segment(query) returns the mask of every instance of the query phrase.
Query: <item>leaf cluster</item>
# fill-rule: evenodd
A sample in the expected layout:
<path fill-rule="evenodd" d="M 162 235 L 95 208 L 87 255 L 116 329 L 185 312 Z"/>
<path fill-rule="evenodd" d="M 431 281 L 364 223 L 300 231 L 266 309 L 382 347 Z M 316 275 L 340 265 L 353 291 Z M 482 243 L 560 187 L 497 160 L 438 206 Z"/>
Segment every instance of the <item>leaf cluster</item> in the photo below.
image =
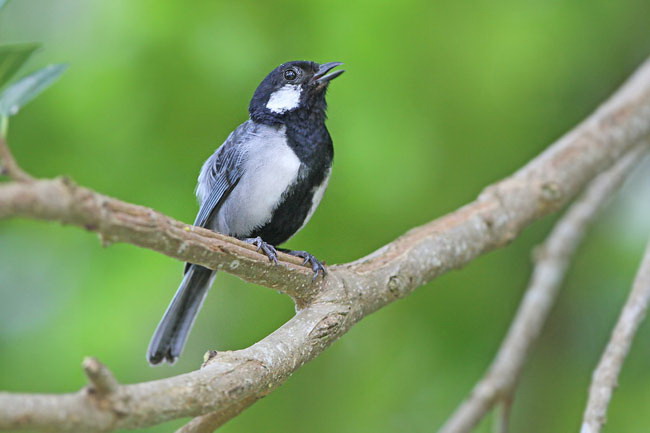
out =
<path fill-rule="evenodd" d="M 68 67 L 64 64 L 57 64 L 49 65 L 23 76 L 12 82 L 11 80 L 30 58 L 41 46 L 36 43 L 22 43 L 18 44 L 0 44 L 0 136 L 6 136 L 8 118 L 18 113 L 20 109 L 51 85 Z M 7 4 L 9 0 L 0 0 L 0 10 Z"/>

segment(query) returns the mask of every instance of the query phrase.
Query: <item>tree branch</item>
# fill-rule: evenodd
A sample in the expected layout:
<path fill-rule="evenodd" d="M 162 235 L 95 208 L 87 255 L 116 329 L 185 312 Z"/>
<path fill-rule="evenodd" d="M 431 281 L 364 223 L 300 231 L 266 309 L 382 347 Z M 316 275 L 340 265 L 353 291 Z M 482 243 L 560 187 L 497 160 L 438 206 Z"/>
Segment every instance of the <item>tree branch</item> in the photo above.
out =
<path fill-rule="evenodd" d="M 237 239 L 202 228 L 182 223 L 151 209 L 117 200 L 77 185 L 68 178 L 61 177 L 55 179 L 37 180 L 27 183 L 14 182 L 0 185 L 0 219 L 10 217 L 23 217 L 54 221 L 78 226 L 98 233 L 103 244 L 107 245 L 117 242 L 125 242 L 154 250 L 183 261 L 188 261 L 233 274 L 243 279 L 282 291 L 299 299 L 307 298 L 318 284 L 312 284 L 312 272 L 300 264 L 302 260 L 280 252 L 281 266 L 274 266 L 266 256 L 257 252 L 253 246 Z"/>
<path fill-rule="evenodd" d="M 556 224 L 544 243 L 536 251 L 535 258 L 536 264 L 526 292 L 511 326 L 494 360 L 485 375 L 475 386 L 465 402 L 460 406 L 440 430 L 440 433 L 469 433 L 496 403 L 502 402 L 506 415 L 513 399 L 516 386 L 530 349 L 537 339 L 559 292 L 569 265 L 584 236 L 586 230 L 593 221 L 604 204 L 620 186 L 647 151 L 646 146 L 639 146 L 628 153 L 611 168 L 594 179 L 580 198 L 567 210 L 565 214 Z M 501 431 L 507 431 L 507 418 L 500 420 Z"/>
<path fill-rule="evenodd" d="M 148 209 L 106 197 L 61 179 L 35 181 L 28 185 L 10 183 L 0 187 L 0 218 L 15 216 L 52 220 L 80 226 L 98 232 L 106 242 L 128 242 L 155 250 L 176 258 L 232 273 L 247 280 L 285 291 L 297 300 L 297 315 L 266 338 L 246 349 L 215 354 L 201 370 L 166 379 L 130 385 L 120 385 L 100 405 L 84 391 L 61 395 L 0 393 L 0 429 L 19 429 L 93 432 L 149 426 L 180 417 L 202 415 L 211 412 L 221 413 L 224 422 L 241 407 L 267 394 L 286 380 L 291 373 L 316 356 L 362 318 L 451 269 L 462 267 L 478 256 L 508 243 L 526 226 L 565 205 L 597 174 L 606 169 L 650 132 L 650 62 L 646 62 L 623 87 L 588 119 L 512 176 L 486 189 L 477 200 L 449 215 L 413 230 L 368 256 L 352 263 L 331 267 L 328 277 L 311 284 L 309 271 L 283 255 L 283 266 L 269 266 L 267 259 L 234 239 L 189 226 Z"/>
<path fill-rule="evenodd" d="M 610 340 L 597 367 L 594 371 L 587 404 L 584 414 L 581 433 L 599 433 L 606 420 L 606 412 L 614 390 L 618 385 L 618 377 L 624 361 L 628 353 L 639 326 L 645 317 L 650 299 L 650 242 L 649 242 L 642 262 L 636 275 L 632 290 L 623 308 Z"/>

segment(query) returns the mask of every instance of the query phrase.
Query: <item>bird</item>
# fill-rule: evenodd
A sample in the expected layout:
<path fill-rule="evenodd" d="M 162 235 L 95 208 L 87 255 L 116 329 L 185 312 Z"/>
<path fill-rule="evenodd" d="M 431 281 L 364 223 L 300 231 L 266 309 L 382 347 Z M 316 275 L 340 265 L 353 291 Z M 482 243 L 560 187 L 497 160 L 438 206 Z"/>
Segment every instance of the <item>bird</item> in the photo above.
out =
<path fill-rule="evenodd" d="M 330 62 L 320 64 L 310 61 L 291 61 L 280 65 L 271 71 L 256 88 L 249 105 L 249 119 L 236 128 L 206 161 L 201 168 L 196 189 L 199 208 L 194 225 L 238 238 L 255 246 L 273 262 L 278 263 L 277 250 L 302 258 L 303 264 L 311 266 L 314 280 L 320 275 L 325 276 L 327 268 L 309 252 L 280 249 L 276 246 L 285 242 L 306 225 L 321 201 L 330 177 L 334 152 L 331 137 L 325 124 L 327 107 L 326 92 L 331 81 L 342 74 L 344 70 L 331 71 L 344 63 Z M 181 354 L 194 321 L 215 278 L 216 271 L 197 264 L 186 263 L 182 281 L 153 335 L 147 351 L 147 360 L 152 366 L 166 362 L 173 364 Z"/>

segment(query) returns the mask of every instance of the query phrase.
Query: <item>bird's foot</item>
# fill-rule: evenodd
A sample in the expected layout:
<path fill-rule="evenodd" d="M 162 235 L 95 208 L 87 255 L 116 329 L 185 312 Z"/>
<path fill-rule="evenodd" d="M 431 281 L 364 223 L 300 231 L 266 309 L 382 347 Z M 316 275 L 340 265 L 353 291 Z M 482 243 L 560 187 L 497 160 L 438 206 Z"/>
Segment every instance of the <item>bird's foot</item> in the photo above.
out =
<path fill-rule="evenodd" d="M 303 265 L 310 265 L 314 274 L 312 280 L 316 280 L 320 273 L 324 277 L 327 273 L 325 266 L 314 256 L 306 251 L 296 250 L 291 250 L 279 249 L 286 253 L 303 259 Z"/>
<path fill-rule="evenodd" d="M 264 241 L 259 236 L 254 238 L 247 238 L 242 240 L 245 242 L 251 244 L 257 247 L 257 251 L 261 251 L 268 257 L 270 261 L 277 265 L 278 264 L 278 260 L 276 248 L 270 244 Z"/>

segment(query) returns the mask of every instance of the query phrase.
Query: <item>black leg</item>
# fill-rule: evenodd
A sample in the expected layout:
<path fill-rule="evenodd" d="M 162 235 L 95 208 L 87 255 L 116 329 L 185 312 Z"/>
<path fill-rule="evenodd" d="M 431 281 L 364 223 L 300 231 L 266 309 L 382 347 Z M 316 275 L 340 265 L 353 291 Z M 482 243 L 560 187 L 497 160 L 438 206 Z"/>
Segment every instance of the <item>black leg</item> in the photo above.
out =
<path fill-rule="evenodd" d="M 262 240 L 260 236 L 253 238 L 247 238 L 242 240 L 257 247 L 257 251 L 262 251 L 273 263 L 278 264 L 277 252 L 275 247 Z"/>
<path fill-rule="evenodd" d="M 324 277 L 327 273 L 326 269 L 322 263 L 314 256 L 306 251 L 296 250 L 278 249 L 281 251 L 286 253 L 303 259 L 303 265 L 310 265 L 314 273 L 313 280 L 315 280 L 321 273 Z"/>

